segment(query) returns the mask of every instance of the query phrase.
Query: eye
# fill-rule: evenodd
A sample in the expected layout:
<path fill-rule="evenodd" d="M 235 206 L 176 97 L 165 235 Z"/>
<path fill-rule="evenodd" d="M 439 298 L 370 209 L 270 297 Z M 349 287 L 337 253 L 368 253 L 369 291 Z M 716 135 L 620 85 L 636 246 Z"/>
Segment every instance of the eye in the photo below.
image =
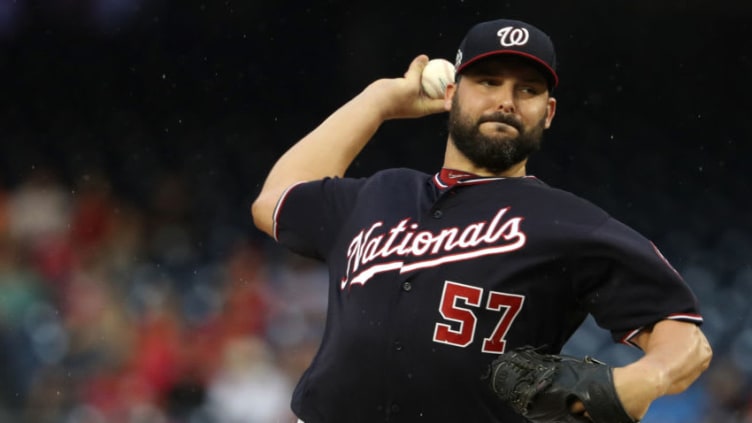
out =
<path fill-rule="evenodd" d="M 525 94 L 534 96 L 539 94 L 542 92 L 542 88 L 539 87 L 534 85 L 524 85 L 519 87 L 519 91 L 520 91 Z"/>

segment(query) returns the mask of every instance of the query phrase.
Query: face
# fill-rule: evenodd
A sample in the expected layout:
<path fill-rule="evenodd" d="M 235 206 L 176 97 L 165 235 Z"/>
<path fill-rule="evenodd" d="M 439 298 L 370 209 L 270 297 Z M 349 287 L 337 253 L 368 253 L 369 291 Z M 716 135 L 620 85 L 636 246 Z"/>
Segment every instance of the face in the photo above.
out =
<path fill-rule="evenodd" d="M 510 57 L 486 59 L 465 69 L 459 82 L 448 88 L 452 100 L 448 122 L 450 139 L 459 151 L 478 167 L 493 173 L 500 173 L 521 162 L 540 147 L 543 131 L 549 127 L 555 111 L 556 100 L 549 96 L 546 80 L 540 72 L 523 60 Z"/>

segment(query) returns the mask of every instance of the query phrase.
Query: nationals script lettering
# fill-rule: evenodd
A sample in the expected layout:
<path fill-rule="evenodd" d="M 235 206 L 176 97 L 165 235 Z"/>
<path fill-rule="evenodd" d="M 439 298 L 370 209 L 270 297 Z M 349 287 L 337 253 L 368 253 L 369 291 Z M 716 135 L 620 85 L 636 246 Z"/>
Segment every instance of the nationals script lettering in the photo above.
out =
<path fill-rule="evenodd" d="M 469 224 L 465 228 L 452 227 L 443 229 L 436 233 L 426 230 L 418 230 L 419 225 L 407 217 L 391 228 L 383 229 L 383 222 L 375 222 L 370 228 L 361 230 L 350 242 L 347 252 L 347 262 L 346 275 L 340 280 L 342 290 L 349 285 L 363 285 L 378 273 L 397 270 L 402 274 L 419 269 L 437 266 L 447 263 L 473 259 L 479 257 L 510 252 L 521 248 L 526 243 L 526 235 L 520 228 L 523 217 L 507 217 L 510 207 L 500 209 L 491 219 Z M 406 257 L 426 258 L 411 261 L 406 265 L 404 261 Z M 379 263 L 370 264 L 379 258 Z"/>

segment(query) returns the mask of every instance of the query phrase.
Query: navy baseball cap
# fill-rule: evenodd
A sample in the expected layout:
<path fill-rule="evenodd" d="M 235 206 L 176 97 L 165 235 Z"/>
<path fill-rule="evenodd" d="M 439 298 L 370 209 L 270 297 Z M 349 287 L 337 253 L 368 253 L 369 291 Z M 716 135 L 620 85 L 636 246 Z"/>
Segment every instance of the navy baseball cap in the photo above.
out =
<path fill-rule="evenodd" d="M 550 89 L 558 86 L 558 76 L 556 72 L 556 56 L 553 43 L 548 35 L 534 26 L 518 20 L 498 19 L 477 24 L 470 29 L 461 43 L 457 52 L 455 66 L 457 74 L 461 73 L 467 66 L 484 58 L 502 54 L 513 54 L 530 60 L 538 67 L 546 78 Z"/>

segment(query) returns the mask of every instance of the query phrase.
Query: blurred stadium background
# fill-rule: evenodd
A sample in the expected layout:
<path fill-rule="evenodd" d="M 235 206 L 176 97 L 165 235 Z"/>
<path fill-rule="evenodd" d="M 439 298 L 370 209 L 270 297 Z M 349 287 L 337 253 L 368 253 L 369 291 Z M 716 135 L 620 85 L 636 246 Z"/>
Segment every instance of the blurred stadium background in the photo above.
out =
<path fill-rule="evenodd" d="M 478 1 L 355 2 L 335 1 L 0 0 L 0 409 L 0 422 L 81 423 L 114 422 L 266 423 L 295 421 L 288 410 L 290 390 L 316 350 L 324 318 L 326 274 L 319 265 L 284 252 L 252 227 L 248 209 L 275 157 L 374 78 L 400 75 L 418 52 L 452 60 L 461 36 L 474 22 L 503 16 L 530 20 L 550 33 L 558 47 L 561 80 L 558 115 L 544 148 L 531 162 L 530 171 L 547 182 L 589 198 L 652 239 L 683 274 L 701 299 L 706 331 L 717 352 L 711 368 L 687 393 L 655 402 L 644 423 L 701 423 L 752 422 L 752 312 L 752 238 L 750 86 L 752 71 L 752 5 L 746 1 L 685 0 L 612 2 Z M 416 121 L 387 123 L 350 170 L 354 177 L 391 166 L 412 166 L 431 173 L 440 165 L 446 133 L 443 115 Z M 617 364 L 636 358 L 636 350 L 611 343 L 608 336 L 589 320 L 567 346 L 567 353 L 594 355 Z"/>

